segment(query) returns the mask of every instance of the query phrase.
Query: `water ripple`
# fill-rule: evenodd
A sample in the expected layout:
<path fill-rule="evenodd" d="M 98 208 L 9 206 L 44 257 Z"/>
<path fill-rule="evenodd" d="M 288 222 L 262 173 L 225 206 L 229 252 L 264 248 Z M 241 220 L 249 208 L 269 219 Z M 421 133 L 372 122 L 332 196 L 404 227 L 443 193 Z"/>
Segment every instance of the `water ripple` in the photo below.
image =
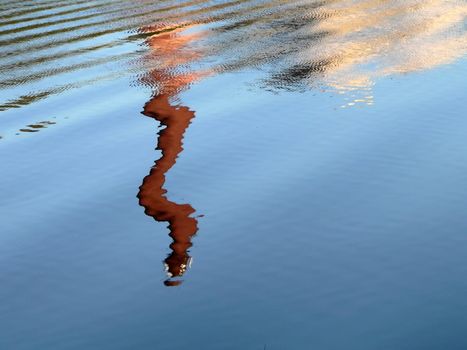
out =
<path fill-rule="evenodd" d="M 0 24 L 0 74 L 0 90 L 10 91 L 0 103 L 3 110 L 31 103 L 38 99 L 25 96 L 48 96 L 63 91 L 54 80 L 73 71 L 82 72 L 63 85 L 77 87 L 99 80 L 93 68 L 105 64 L 108 71 L 115 76 L 126 74 L 142 75 L 152 68 L 159 69 L 169 66 L 173 76 L 188 72 L 201 76 L 245 69 L 260 69 L 267 74 L 258 85 L 272 90 L 322 88 L 345 92 L 351 90 L 363 91 L 364 96 L 378 78 L 393 74 L 403 74 L 426 69 L 449 63 L 464 56 L 467 49 L 467 36 L 466 32 L 467 4 L 463 1 L 432 0 L 428 1 L 340 0 L 240 0 L 220 1 L 192 0 L 178 1 L 168 0 L 156 2 L 144 0 L 135 3 L 127 0 L 107 1 L 44 1 L 11 2 L 1 4 L 2 20 Z M 174 63 L 175 57 L 160 50 L 141 49 L 140 43 L 148 42 L 150 47 L 151 37 L 170 33 L 173 43 L 185 41 L 180 57 L 192 57 L 182 64 Z M 170 78 L 157 83 L 160 89 L 170 89 Z"/>

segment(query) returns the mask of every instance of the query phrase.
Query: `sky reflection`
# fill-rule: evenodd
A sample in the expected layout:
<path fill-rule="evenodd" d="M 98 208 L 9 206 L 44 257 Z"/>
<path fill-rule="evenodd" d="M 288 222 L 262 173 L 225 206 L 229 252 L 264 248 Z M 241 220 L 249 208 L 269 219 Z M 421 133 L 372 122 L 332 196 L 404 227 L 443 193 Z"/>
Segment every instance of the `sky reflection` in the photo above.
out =
<path fill-rule="evenodd" d="M 168 200 L 164 189 L 165 175 L 174 164 L 182 149 L 183 135 L 195 114 L 190 108 L 175 104 L 179 94 L 200 79 L 216 74 L 244 69 L 259 68 L 268 72 L 258 86 L 269 89 L 299 90 L 319 87 L 342 94 L 351 93 L 354 100 L 343 105 L 344 109 L 359 104 L 373 105 L 374 101 L 371 91 L 376 80 L 387 75 L 408 73 L 428 69 L 452 62 L 464 55 L 467 47 L 467 35 L 464 28 L 467 11 L 467 4 L 461 1 L 305 1 L 295 2 L 273 1 L 247 1 L 227 2 L 196 10 L 187 10 L 180 7 L 180 13 L 172 18 L 173 22 L 162 22 L 140 27 L 137 36 L 143 38 L 150 51 L 137 63 L 150 69 L 138 81 L 153 89 L 153 96 L 145 106 L 143 114 L 159 121 L 165 128 L 159 134 L 157 149 L 162 150 L 162 155 L 143 182 L 138 197 L 146 213 L 158 221 L 169 222 L 169 234 L 174 241 L 171 246 L 172 252 L 165 261 L 169 277 L 181 277 L 191 261 L 187 250 L 191 247 L 191 239 L 197 230 L 197 220 L 191 216 L 195 210 L 188 204 L 177 204 Z M 180 280 L 168 279 L 166 285 L 178 285 Z"/>

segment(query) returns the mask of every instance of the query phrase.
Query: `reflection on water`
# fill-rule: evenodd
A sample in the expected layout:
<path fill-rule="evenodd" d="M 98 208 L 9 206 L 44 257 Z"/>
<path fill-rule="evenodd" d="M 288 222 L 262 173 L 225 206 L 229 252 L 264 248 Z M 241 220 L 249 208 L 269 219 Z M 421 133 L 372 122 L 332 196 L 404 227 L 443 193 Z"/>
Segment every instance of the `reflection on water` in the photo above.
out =
<path fill-rule="evenodd" d="M 30 124 L 25 128 L 18 129 L 20 130 L 18 131 L 30 133 L 33 132 L 37 132 L 41 129 L 47 128 L 48 126 L 56 124 L 56 122 L 48 121 L 42 121 L 34 124 Z"/>
<path fill-rule="evenodd" d="M 158 147 L 163 154 L 144 182 L 139 195 L 140 203 L 155 220 L 169 222 L 170 235 L 175 240 L 171 247 L 173 252 L 166 262 L 170 276 L 179 276 L 184 272 L 189 260 L 187 249 L 191 246 L 190 239 L 196 231 L 196 220 L 189 216 L 194 210 L 190 205 L 181 205 L 168 201 L 163 190 L 164 174 L 172 167 L 181 151 L 183 134 L 194 115 L 189 108 L 170 105 L 170 99 L 199 79 L 214 74 L 254 67 L 261 68 L 269 73 L 260 86 L 271 89 L 305 89 L 319 86 L 345 94 L 350 92 L 352 99 L 341 107 L 351 107 L 359 103 L 370 105 L 374 103 L 371 88 L 377 78 L 388 74 L 405 73 L 429 68 L 450 62 L 463 55 L 467 47 L 467 35 L 463 27 L 467 11 L 467 3 L 456 1 L 371 1 L 245 1 L 225 2 L 196 10 L 182 10 L 169 21 L 144 26 L 138 29 L 138 38 L 146 37 L 146 42 L 151 50 L 140 62 L 141 66 L 157 66 L 139 81 L 155 89 L 155 95 L 145 107 L 143 113 L 157 120 L 166 127 L 159 135 Z"/>
<path fill-rule="evenodd" d="M 109 2 L 68 2 L 53 1 L 35 5 L 3 5 L 3 21 L 0 25 L 0 71 L 2 78 L 0 89 L 9 91 L 0 102 L 0 110 L 20 107 L 68 90 L 129 74 L 136 74 L 153 69 L 161 69 L 160 65 L 176 57 L 163 57 L 164 53 L 154 52 L 155 60 L 134 60 L 142 54 L 140 44 L 143 37 L 177 28 L 189 28 L 172 39 L 183 41 L 185 36 L 191 36 L 190 43 L 180 51 L 187 50 L 196 56 L 201 49 L 203 56 L 192 57 L 191 63 L 174 65 L 171 71 L 212 72 L 218 73 L 249 68 L 260 69 L 267 74 L 260 86 L 275 89 L 303 89 L 318 85 L 344 92 L 351 90 L 368 90 L 378 77 L 427 69 L 451 62 L 465 54 L 467 46 L 465 23 L 467 4 L 462 0 L 397 0 L 393 1 L 371 0 L 238 0 L 222 1 L 194 0 L 156 2 L 145 0 L 135 3 L 125 0 Z"/>
<path fill-rule="evenodd" d="M 167 199 L 164 187 L 165 175 L 174 165 L 178 156 L 183 151 L 182 142 L 185 132 L 195 115 L 188 107 L 173 105 L 170 100 L 191 83 L 200 77 L 194 74 L 188 74 L 176 76 L 170 73 L 172 68 L 184 63 L 190 62 L 199 56 L 189 53 L 184 54 L 180 52 L 186 44 L 197 37 L 195 36 L 185 36 L 179 41 L 174 32 L 166 33 L 162 30 L 162 34 L 155 34 L 146 41 L 152 52 L 144 59 L 154 60 L 162 54 L 166 59 L 160 69 L 153 70 L 141 79 L 144 84 L 148 84 L 157 89 L 157 93 L 144 105 L 143 114 L 156 120 L 164 127 L 158 134 L 157 149 L 161 151 L 162 155 L 155 163 L 150 172 L 144 179 L 138 195 L 140 205 L 144 207 L 146 214 L 161 222 L 168 222 L 169 235 L 174 240 L 170 247 L 172 252 L 164 261 L 169 278 L 164 283 L 168 286 L 176 286 L 181 284 L 181 280 L 176 278 L 181 277 L 192 262 L 187 250 L 192 246 L 191 239 L 197 231 L 197 220 L 191 216 L 195 211 L 190 204 L 178 204 Z M 141 31 L 147 30 L 143 27 Z"/>
<path fill-rule="evenodd" d="M 428 69 L 451 62 L 463 56 L 467 49 L 467 34 L 465 28 L 467 4 L 464 0 L 391 0 L 250 0 L 210 1 L 206 0 L 160 1 L 141 0 L 136 3 L 125 0 L 106 2 L 79 1 L 71 3 L 56 0 L 25 4 L 1 4 L 3 20 L 0 24 L 0 65 L 2 98 L 0 110 L 22 107 L 68 90 L 113 79 L 125 74 L 139 75 L 139 84 L 151 87 L 154 96 L 145 104 L 143 114 L 156 120 L 166 127 L 159 134 L 158 149 L 163 153 L 143 182 L 138 197 L 147 214 L 159 221 L 169 222 L 172 254 L 165 260 L 170 276 L 180 277 L 188 267 L 190 240 L 197 230 L 197 220 L 191 216 L 195 210 L 188 204 L 177 204 L 168 200 L 164 189 L 165 175 L 175 163 L 182 148 L 183 135 L 194 116 L 192 109 L 174 104 L 180 92 L 204 77 L 238 70 L 257 69 L 264 73 L 258 87 L 275 90 L 302 90 L 318 87 L 344 94 L 350 93 L 352 99 L 342 107 L 351 107 L 359 103 L 370 105 L 374 103 L 371 88 L 378 78 L 393 74 L 403 74 Z M 53 123 L 43 122 L 15 128 L 23 132 L 33 133 Z M 178 284 L 171 279 L 167 284 Z"/>
<path fill-rule="evenodd" d="M 359 2 L 339 2 L 316 11 L 326 18 L 307 29 L 310 34 L 327 33 L 320 38 L 319 45 L 311 45 L 303 50 L 294 61 L 273 77 L 273 82 L 280 85 L 283 78 L 294 84 L 302 80 L 310 80 L 314 71 L 322 73 L 323 83 L 339 90 L 355 89 L 360 91 L 371 86 L 376 78 L 386 75 L 412 72 L 451 62 L 464 54 L 467 47 L 467 36 L 464 29 L 464 23 L 467 13 L 467 6 L 465 2 L 447 1 L 363 1 Z"/>
<path fill-rule="evenodd" d="M 466 60 L 430 72 L 414 73 L 454 61 L 465 54 L 466 0 L 66 0 L 0 0 L 0 109 L 10 109 L 0 114 L 1 195 L 0 208 L 0 300 L 0 349 L 264 349 L 342 349 L 353 347 L 363 350 L 460 349 L 467 343 L 463 330 L 467 308 L 465 299 L 467 263 L 465 226 L 467 156 L 464 92 Z M 161 262 L 165 264 L 169 277 L 162 277 Z M 410 75 L 404 78 L 387 79 L 397 74 Z M 190 320 L 189 326 L 179 327 L 184 319 Z"/>
<path fill-rule="evenodd" d="M 145 209 L 145 213 L 159 222 L 169 222 L 170 237 L 174 240 L 170 246 L 172 253 L 164 260 L 169 277 L 178 277 L 183 275 L 190 262 L 188 250 L 191 246 L 191 237 L 197 232 L 197 220 L 190 216 L 195 210 L 188 204 L 178 204 L 166 199 L 166 191 L 163 187 L 167 171 L 174 165 L 179 154 L 182 150 L 182 140 L 186 129 L 194 116 L 194 112 L 190 111 L 187 107 L 177 107 L 170 104 L 168 95 L 156 95 L 145 105 L 143 114 L 160 122 L 165 128 L 159 132 L 157 149 L 162 152 L 162 156 L 155 163 L 148 176 L 145 177 L 138 193 L 139 202 Z M 164 284 L 171 286 L 180 284 L 180 281 L 168 280 Z"/>

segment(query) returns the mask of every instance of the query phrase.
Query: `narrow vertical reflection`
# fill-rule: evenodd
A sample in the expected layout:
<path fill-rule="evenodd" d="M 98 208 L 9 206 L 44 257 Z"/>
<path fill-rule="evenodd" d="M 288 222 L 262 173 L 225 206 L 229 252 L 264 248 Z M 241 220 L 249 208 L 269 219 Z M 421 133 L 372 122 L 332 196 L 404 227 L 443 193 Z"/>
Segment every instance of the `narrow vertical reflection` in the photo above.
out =
<path fill-rule="evenodd" d="M 192 35 L 182 35 L 178 29 L 167 33 L 155 35 L 148 38 L 146 42 L 151 51 L 147 58 L 150 62 L 157 61 L 158 68 L 152 70 L 142 78 L 142 83 L 148 84 L 156 91 L 151 99 L 145 104 L 142 114 L 159 122 L 163 128 L 158 134 L 157 149 L 161 151 L 162 155 L 155 163 L 150 172 L 144 179 L 138 194 L 139 204 L 145 208 L 145 213 L 160 222 L 168 222 L 169 235 L 173 240 L 170 246 L 171 252 L 164 261 L 169 278 L 163 283 L 167 286 L 176 286 L 182 283 L 181 278 L 190 264 L 191 258 L 189 254 L 189 249 L 192 245 L 191 240 L 198 230 L 197 219 L 191 216 L 196 210 L 189 204 L 180 204 L 170 201 L 166 196 L 167 192 L 164 188 L 166 174 L 174 165 L 179 155 L 183 150 L 183 140 L 184 134 L 196 114 L 187 107 L 171 104 L 171 99 L 177 96 L 179 92 L 187 88 L 191 83 L 200 78 L 200 73 L 184 74 L 176 71 L 177 67 L 182 64 L 191 62 L 199 57 L 188 50 L 182 50 L 196 37 Z M 145 31 L 144 27 L 141 31 Z"/>
<path fill-rule="evenodd" d="M 162 152 L 162 156 L 156 161 L 149 174 L 144 179 L 138 194 L 139 204 L 145 208 L 145 213 L 160 222 L 168 222 L 169 234 L 173 241 L 170 247 L 172 252 L 165 260 L 166 268 L 170 278 L 164 282 L 168 286 L 180 285 L 181 281 L 172 279 L 182 276 L 189 265 L 190 259 L 188 249 L 192 246 L 191 238 L 197 231 L 197 220 L 190 216 L 194 211 L 193 207 L 188 204 L 178 204 L 167 199 L 165 195 L 167 191 L 163 187 L 165 180 L 165 175 L 176 162 L 177 157 L 183 149 L 182 142 L 184 133 L 194 116 L 194 112 L 185 107 L 178 107 L 170 104 L 169 95 L 155 95 L 144 107 L 143 114 L 160 122 L 165 128 L 159 132 L 157 149 Z"/>

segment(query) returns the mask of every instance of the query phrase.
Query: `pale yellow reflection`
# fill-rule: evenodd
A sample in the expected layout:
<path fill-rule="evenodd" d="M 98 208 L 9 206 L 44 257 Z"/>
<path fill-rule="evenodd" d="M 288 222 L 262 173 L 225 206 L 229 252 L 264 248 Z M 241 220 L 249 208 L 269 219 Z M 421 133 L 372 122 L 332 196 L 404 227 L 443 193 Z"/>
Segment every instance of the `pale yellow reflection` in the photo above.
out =
<path fill-rule="evenodd" d="M 190 83 L 210 75 L 251 68 L 258 68 L 266 72 L 265 85 L 274 88 L 319 88 L 336 92 L 345 96 L 344 108 L 360 105 L 372 105 L 374 101 L 372 89 L 377 79 L 388 75 L 401 74 L 424 70 L 451 63 L 464 56 L 467 51 L 467 35 L 466 31 L 467 5 L 466 0 L 321 0 L 275 0 L 271 1 L 240 1 L 241 7 L 224 8 L 223 13 L 203 11 L 203 17 L 192 17 L 186 13 L 179 13 L 167 27 L 150 26 L 143 30 L 158 37 L 166 35 L 172 38 L 163 44 L 173 48 L 169 56 L 166 49 L 157 46 L 157 39 L 147 39 L 154 42 L 152 54 L 156 66 L 174 72 L 157 81 L 162 91 L 172 89 L 172 85 L 179 86 L 178 81 L 187 72 L 190 77 L 197 75 L 197 79 L 190 79 Z"/>
<path fill-rule="evenodd" d="M 306 29 L 312 32 L 329 32 L 317 45 L 311 45 L 305 52 L 301 52 L 297 58 L 298 63 L 310 61 L 327 61 L 323 82 L 334 89 L 342 91 L 364 91 L 370 89 L 376 79 L 383 76 L 405 73 L 429 69 L 445 64 L 451 63 L 463 56 L 467 49 L 467 35 L 464 28 L 467 16 L 467 3 L 463 1 L 444 1 L 440 0 L 424 1 L 341 1 L 316 10 L 316 17 L 323 18 L 317 25 L 311 25 Z M 358 103 L 372 104 L 372 99 L 360 97 L 347 105 Z"/>

